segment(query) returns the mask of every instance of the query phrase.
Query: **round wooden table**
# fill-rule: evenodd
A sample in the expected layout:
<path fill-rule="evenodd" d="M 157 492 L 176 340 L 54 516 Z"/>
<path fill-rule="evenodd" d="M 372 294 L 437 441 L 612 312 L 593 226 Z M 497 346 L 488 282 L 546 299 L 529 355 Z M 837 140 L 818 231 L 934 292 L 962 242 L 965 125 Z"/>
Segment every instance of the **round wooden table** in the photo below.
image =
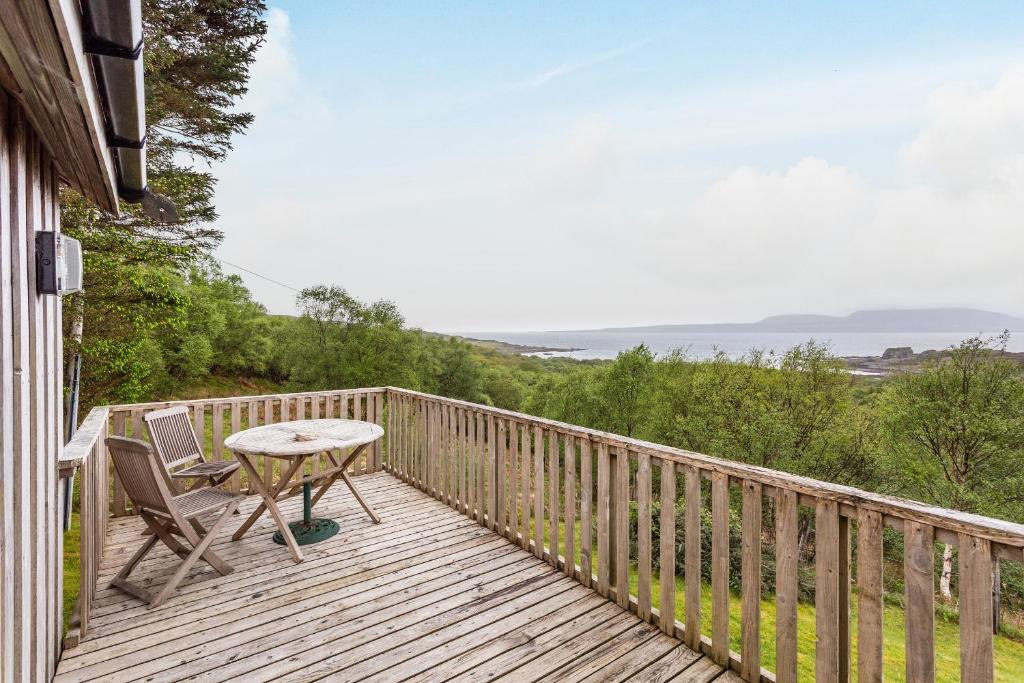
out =
<path fill-rule="evenodd" d="M 384 434 L 383 428 L 373 423 L 343 419 L 316 419 L 291 421 L 251 428 L 230 435 L 223 445 L 232 452 L 249 475 L 250 488 L 257 491 L 264 499 L 231 538 L 238 541 L 266 510 L 270 511 L 279 529 L 275 536 L 276 541 L 289 547 L 297 563 L 304 559 L 299 546 L 320 541 L 337 533 L 339 527 L 333 520 L 312 518 L 312 507 L 339 478 L 345 483 L 375 524 L 381 520 L 357 490 L 346 469 L 368 446 Z M 252 459 L 255 455 L 291 461 L 289 465 L 283 466 L 280 478 L 273 485 L 263 481 Z M 286 523 L 277 503 L 296 494 L 301 489 L 304 498 L 302 522 Z M 325 452 L 331 462 L 331 467 L 293 481 L 294 474 L 302 472 L 305 460 Z M 340 458 L 333 452 L 351 449 L 348 454 Z M 319 489 L 313 496 L 312 485 L 319 483 Z"/>

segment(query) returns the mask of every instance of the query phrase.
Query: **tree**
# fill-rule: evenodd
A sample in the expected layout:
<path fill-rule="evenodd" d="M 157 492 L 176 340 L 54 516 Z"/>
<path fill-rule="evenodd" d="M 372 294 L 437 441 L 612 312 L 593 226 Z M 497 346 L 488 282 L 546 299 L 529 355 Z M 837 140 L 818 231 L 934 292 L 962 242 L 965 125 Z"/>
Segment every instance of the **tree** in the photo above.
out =
<path fill-rule="evenodd" d="M 245 93 L 249 69 L 266 32 L 262 0 L 146 0 L 144 7 L 147 144 L 147 168 L 150 188 L 169 197 L 176 205 L 180 221 L 162 225 L 144 216 L 136 207 L 125 205 L 119 218 L 96 209 L 70 189 L 62 191 L 62 231 L 81 240 L 85 251 L 85 290 L 69 308 L 73 314 L 65 317 L 65 350 L 69 357 L 80 350 L 83 355 L 83 407 L 104 400 L 134 401 L 146 397 L 152 389 L 148 379 L 153 373 L 147 353 L 151 332 L 185 313 L 178 274 L 220 242 L 221 234 L 211 225 L 217 216 L 213 204 L 215 177 L 195 166 L 222 158 L 230 148 L 232 137 L 244 131 L 253 118 L 237 108 L 237 100 Z M 84 334 L 81 345 L 71 331 L 84 320 Z"/>
<path fill-rule="evenodd" d="M 1011 510 L 1019 510 L 1024 479 L 1019 462 L 1024 448 L 1024 376 L 1019 365 L 1004 356 L 1009 334 L 1005 333 L 996 339 L 971 338 L 950 349 L 946 356 L 930 362 L 918 372 L 905 372 L 888 383 L 878 403 L 889 453 L 888 463 L 907 494 L 933 503 L 958 510 L 1006 517 Z M 944 546 L 941 586 L 943 597 L 951 598 L 952 546 Z"/>
<path fill-rule="evenodd" d="M 450 336 L 439 344 L 435 356 L 435 389 L 440 395 L 470 401 L 480 401 L 481 387 L 481 371 L 479 362 L 473 357 L 469 344 Z"/>
<path fill-rule="evenodd" d="M 393 385 L 415 388 L 420 386 L 419 373 L 423 352 L 421 334 L 404 328 L 404 320 L 392 302 L 380 301 L 367 305 L 360 302 L 338 286 L 319 285 L 302 290 L 296 301 L 302 315 L 292 324 L 284 325 L 278 334 L 276 346 L 277 364 L 294 385 L 302 388 L 319 389 Z"/>
<path fill-rule="evenodd" d="M 652 404 L 655 357 L 644 343 L 633 348 L 619 353 L 611 366 L 603 370 L 597 385 L 598 399 L 601 405 L 604 428 L 631 437 L 635 436 L 642 425 L 650 419 L 650 408 Z"/>

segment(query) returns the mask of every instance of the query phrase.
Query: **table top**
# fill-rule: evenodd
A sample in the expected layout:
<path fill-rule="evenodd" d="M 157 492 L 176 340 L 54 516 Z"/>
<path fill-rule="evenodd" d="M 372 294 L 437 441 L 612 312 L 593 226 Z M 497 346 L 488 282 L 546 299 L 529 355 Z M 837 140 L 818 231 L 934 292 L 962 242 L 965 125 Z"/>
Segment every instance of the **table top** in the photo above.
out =
<path fill-rule="evenodd" d="M 275 457 L 303 456 L 336 449 L 344 449 L 362 445 L 379 439 L 385 432 L 381 426 L 368 422 L 343 419 L 317 419 L 313 420 L 299 420 L 255 427 L 232 434 L 223 442 L 226 449 L 250 455 L 265 455 Z"/>

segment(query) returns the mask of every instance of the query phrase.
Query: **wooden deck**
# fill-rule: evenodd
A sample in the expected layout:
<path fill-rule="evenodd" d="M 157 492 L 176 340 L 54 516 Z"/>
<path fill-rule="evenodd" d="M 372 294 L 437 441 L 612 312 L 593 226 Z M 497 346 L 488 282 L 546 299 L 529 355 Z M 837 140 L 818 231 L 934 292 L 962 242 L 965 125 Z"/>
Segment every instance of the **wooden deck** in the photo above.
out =
<path fill-rule="evenodd" d="M 482 680 L 705 681 L 735 679 L 728 672 L 502 538 L 427 495 L 382 472 L 357 479 L 360 488 L 384 520 L 374 526 L 343 487 L 335 487 L 317 507 L 317 514 L 338 519 L 343 531 L 326 542 L 306 547 L 306 562 L 294 565 L 286 549 L 270 541 L 271 523 L 267 515 L 237 544 L 225 533 L 214 547 L 237 571 L 223 578 L 207 567 L 195 568 L 171 600 L 155 610 L 106 586 L 110 578 L 139 545 L 142 524 L 134 517 L 112 519 L 87 639 L 63 654 L 56 681 L 115 680 L 269 680 L 478 681 Z M 162 582 L 177 564 L 166 549 L 155 551 L 132 576 L 141 582 Z M 293 498 L 282 505 L 287 515 L 298 518 L 300 499 Z M 243 513 L 257 504 L 253 498 L 244 502 Z"/>

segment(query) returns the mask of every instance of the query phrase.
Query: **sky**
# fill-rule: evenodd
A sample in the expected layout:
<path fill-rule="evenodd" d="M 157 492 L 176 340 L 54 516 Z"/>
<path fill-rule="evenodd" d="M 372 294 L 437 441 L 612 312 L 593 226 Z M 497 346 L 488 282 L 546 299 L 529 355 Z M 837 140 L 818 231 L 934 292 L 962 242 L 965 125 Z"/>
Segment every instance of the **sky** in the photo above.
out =
<path fill-rule="evenodd" d="M 1015 2 L 544 3 L 294 2 L 270 2 L 268 37 L 253 66 L 249 93 L 239 105 L 257 118 L 226 160 L 214 165 L 220 228 L 226 237 L 215 255 L 287 286 L 240 272 L 256 298 L 274 313 L 295 313 L 295 290 L 315 284 L 338 284 L 363 301 L 392 300 L 413 326 L 442 332 L 558 330 L 647 324 L 748 321 L 784 313 L 845 314 L 859 309 L 966 306 L 1024 315 L 1024 13 Z"/>

